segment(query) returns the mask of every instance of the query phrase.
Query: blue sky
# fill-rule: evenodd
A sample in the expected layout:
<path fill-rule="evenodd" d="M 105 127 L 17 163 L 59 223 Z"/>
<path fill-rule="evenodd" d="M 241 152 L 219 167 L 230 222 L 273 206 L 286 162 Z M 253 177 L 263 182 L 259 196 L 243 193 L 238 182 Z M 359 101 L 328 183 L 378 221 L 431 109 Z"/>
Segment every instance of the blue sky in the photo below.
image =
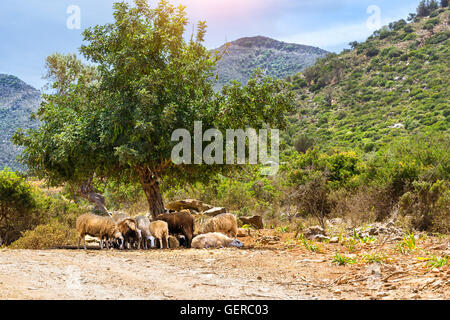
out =
<path fill-rule="evenodd" d="M 414 12 L 420 0 L 242 0 L 170 0 L 175 4 L 182 3 L 187 6 L 188 16 L 191 22 L 207 20 L 208 30 L 205 46 L 209 48 L 215 48 L 227 41 L 232 41 L 240 37 L 261 35 L 284 41 L 316 46 L 331 51 L 338 52 L 347 47 L 350 41 L 363 41 L 376 29 L 368 22 L 374 22 L 378 11 L 381 25 L 406 17 L 410 12 Z M 98 24 L 104 24 L 112 21 L 112 0 L 0 0 L 0 73 L 13 74 L 40 90 L 44 84 L 42 77 L 45 73 L 44 62 L 46 57 L 55 52 L 66 53 L 78 51 L 82 41 L 81 33 L 83 29 Z M 66 24 L 71 15 L 67 10 L 72 5 L 79 6 L 81 29 L 69 29 Z M 373 11 L 375 5 L 379 10 Z M 150 0 L 150 4 L 158 1 Z"/>

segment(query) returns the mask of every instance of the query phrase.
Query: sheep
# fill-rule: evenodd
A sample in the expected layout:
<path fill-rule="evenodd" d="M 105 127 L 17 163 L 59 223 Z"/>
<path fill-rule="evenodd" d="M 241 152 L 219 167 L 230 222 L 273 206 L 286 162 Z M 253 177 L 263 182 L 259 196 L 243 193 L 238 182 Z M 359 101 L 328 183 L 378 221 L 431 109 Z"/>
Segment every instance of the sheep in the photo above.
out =
<path fill-rule="evenodd" d="M 116 224 L 117 224 L 121 221 L 128 218 L 132 218 L 130 216 L 123 213 L 115 213 L 111 214 L 111 217 Z"/>
<path fill-rule="evenodd" d="M 192 247 L 197 249 L 206 248 L 216 248 L 229 247 L 233 246 L 239 248 L 243 246 L 242 242 L 236 239 L 231 238 L 221 233 L 215 232 L 210 233 L 202 234 L 196 236 L 192 241 Z"/>
<path fill-rule="evenodd" d="M 150 221 L 148 217 L 142 216 L 138 216 L 134 218 L 136 219 L 137 227 L 141 232 L 141 236 L 139 240 L 140 244 L 142 244 L 142 248 L 145 249 L 149 249 L 148 243 L 150 240 L 150 247 L 154 247 L 154 239 L 155 239 L 152 235 L 150 231 Z"/>
<path fill-rule="evenodd" d="M 185 244 L 187 248 L 190 248 L 194 232 L 194 220 L 193 216 L 189 213 L 185 212 L 176 212 L 172 213 L 167 213 L 161 214 L 156 217 L 156 220 L 160 220 L 164 221 L 168 223 L 169 231 L 173 235 L 181 234 L 186 238 Z"/>
<path fill-rule="evenodd" d="M 107 247 L 109 247 L 109 240 L 112 239 L 118 240 L 120 248 L 123 248 L 124 237 L 117 226 L 111 218 L 109 217 L 98 216 L 93 214 L 83 214 L 77 218 L 76 225 L 76 229 L 79 234 L 78 248 L 80 247 L 81 239 L 83 239 L 84 249 L 86 250 L 85 236 L 88 235 L 100 238 L 100 249 L 103 249 L 103 239 L 106 238 L 107 242 Z"/>
<path fill-rule="evenodd" d="M 151 234 L 154 238 L 159 240 L 161 249 L 170 247 L 169 246 L 169 232 L 168 223 L 164 221 L 160 220 L 156 220 L 158 221 L 152 221 L 150 224 L 150 232 Z"/>
<path fill-rule="evenodd" d="M 140 249 L 139 242 L 141 232 L 137 227 L 136 220 L 128 217 L 123 219 L 116 223 L 120 232 L 121 232 L 124 238 L 124 240 L 128 248 L 131 249 L 134 243 L 135 244 L 136 243 Z"/>
<path fill-rule="evenodd" d="M 224 213 L 216 216 L 208 220 L 205 225 L 203 229 L 203 233 L 220 232 L 226 235 L 230 235 L 236 239 L 238 229 L 236 217 L 229 213 Z"/>

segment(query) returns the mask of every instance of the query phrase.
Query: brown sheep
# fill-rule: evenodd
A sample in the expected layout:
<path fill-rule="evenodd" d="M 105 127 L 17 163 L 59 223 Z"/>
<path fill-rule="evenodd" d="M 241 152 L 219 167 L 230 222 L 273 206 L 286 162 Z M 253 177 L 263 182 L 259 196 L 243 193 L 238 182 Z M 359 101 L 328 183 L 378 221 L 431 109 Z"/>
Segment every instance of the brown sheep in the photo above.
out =
<path fill-rule="evenodd" d="M 132 218 L 124 218 L 117 223 L 117 226 L 119 230 L 122 234 L 124 238 L 124 240 L 127 245 L 129 249 L 131 249 L 133 244 L 137 244 L 138 248 L 140 248 L 140 242 L 139 244 L 140 236 L 139 238 L 140 230 L 138 230 L 136 220 Z"/>
<path fill-rule="evenodd" d="M 158 221 L 152 221 L 150 224 L 150 232 L 151 234 L 154 238 L 159 240 L 160 246 L 161 249 L 170 247 L 169 246 L 169 232 L 168 223 L 164 221 L 160 220 L 156 220 Z"/>
<path fill-rule="evenodd" d="M 190 248 L 194 232 L 194 218 L 190 213 L 186 212 L 176 212 L 172 213 L 167 213 L 161 214 L 156 217 L 156 220 L 160 220 L 164 221 L 168 223 L 169 232 L 174 235 L 179 234 L 183 234 L 186 240 L 185 244 L 187 248 Z"/>
<path fill-rule="evenodd" d="M 107 247 L 109 247 L 109 240 L 112 239 L 119 240 L 119 244 L 122 249 L 124 238 L 118 227 L 110 217 L 105 217 L 92 214 L 84 214 L 79 216 L 76 222 L 76 229 L 79 234 L 78 248 L 80 247 L 81 239 L 83 239 L 84 249 L 86 250 L 85 236 L 88 235 L 100 238 L 100 248 L 103 249 L 103 238 L 107 238 Z"/>
<path fill-rule="evenodd" d="M 235 238 L 237 235 L 237 230 L 238 230 L 236 217 L 229 213 L 224 213 L 216 216 L 208 220 L 205 225 L 203 229 L 203 233 L 218 232 L 222 233 L 226 235 L 230 235 Z"/>

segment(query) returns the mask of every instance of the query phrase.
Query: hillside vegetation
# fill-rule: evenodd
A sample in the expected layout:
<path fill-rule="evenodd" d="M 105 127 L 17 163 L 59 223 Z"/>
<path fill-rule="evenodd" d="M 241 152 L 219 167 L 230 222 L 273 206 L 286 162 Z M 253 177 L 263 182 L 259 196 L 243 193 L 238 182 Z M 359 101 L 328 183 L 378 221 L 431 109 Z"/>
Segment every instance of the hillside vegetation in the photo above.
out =
<path fill-rule="evenodd" d="M 450 93 L 449 79 L 450 65 L 450 44 L 449 13 L 448 7 L 434 10 L 428 17 L 416 17 L 413 22 L 408 23 L 403 19 L 392 23 L 377 31 L 363 43 L 351 43 L 353 49 L 344 51 L 340 54 L 330 54 L 302 73 L 288 78 L 297 94 L 298 104 L 298 111 L 291 121 L 291 126 L 285 139 L 292 145 L 299 136 L 306 135 L 321 146 L 358 147 L 368 152 L 377 149 L 397 136 L 410 136 L 421 132 L 448 133 L 450 117 L 449 101 Z"/>
<path fill-rule="evenodd" d="M 242 38 L 225 44 L 216 50 L 224 54 L 215 67 L 217 68 L 218 81 L 215 86 L 216 89 L 220 88 L 231 80 L 236 80 L 245 85 L 253 73 L 254 69 L 261 68 L 267 75 L 278 78 L 284 78 L 289 75 L 302 71 L 307 67 L 312 65 L 317 59 L 325 56 L 328 52 L 319 48 L 309 46 L 282 42 L 262 36 Z"/>
<path fill-rule="evenodd" d="M 30 114 L 38 109 L 40 101 L 40 92 L 22 81 L 15 76 L 0 74 L 0 169 L 7 166 L 16 170 L 23 169 L 21 165 L 15 161 L 16 157 L 20 154 L 21 149 L 11 143 L 10 140 L 17 128 L 26 128 L 36 127 L 38 122 L 30 119 Z"/>

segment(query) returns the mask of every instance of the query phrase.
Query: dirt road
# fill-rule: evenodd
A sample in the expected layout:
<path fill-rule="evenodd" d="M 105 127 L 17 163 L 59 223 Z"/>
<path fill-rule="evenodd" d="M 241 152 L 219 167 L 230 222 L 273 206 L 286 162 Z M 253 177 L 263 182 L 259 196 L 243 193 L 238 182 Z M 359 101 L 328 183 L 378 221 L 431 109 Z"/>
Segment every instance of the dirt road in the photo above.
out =
<path fill-rule="evenodd" d="M 413 271 L 407 264 L 395 266 L 380 264 L 337 266 L 331 264 L 330 256 L 326 254 L 316 254 L 301 250 L 259 248 L 247 249 L 228 249 L 206 250 L 185 249 L 140 251 L 58 250 L 0 250 L 0 299 L 441 299 L 449 299 L 448 269 L 434 272 Z"/>

